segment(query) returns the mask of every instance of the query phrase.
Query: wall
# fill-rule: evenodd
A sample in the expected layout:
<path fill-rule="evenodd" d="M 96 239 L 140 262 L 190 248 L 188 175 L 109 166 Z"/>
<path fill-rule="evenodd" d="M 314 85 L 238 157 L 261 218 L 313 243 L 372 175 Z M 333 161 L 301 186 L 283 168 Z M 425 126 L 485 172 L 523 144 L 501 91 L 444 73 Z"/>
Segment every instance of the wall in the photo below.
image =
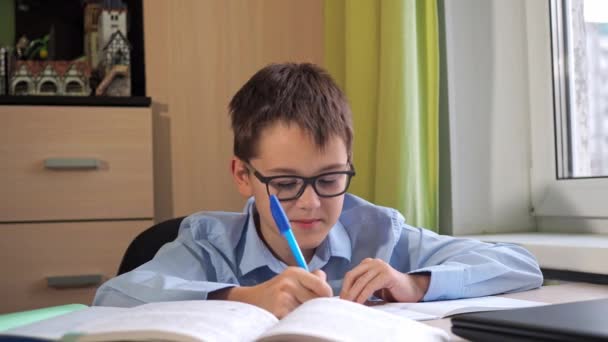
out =
<path fill-rule="evenodd" d="M 232 94 L 260 67 L 272 61 L 309 61 L 323 64 L 323 1 L 271 0 L 228 0 L 182 1 L 146 0 L 144 7 L 147 78 L 147 91 L 153 100 L 155 147 L 155 208 L 157 220 L 188 214 L 200 210 L 241 210 L 243 201 L 234 188 L 228 171 L 232 142 L 226 107 Z M 526 28 L 524 0 L 461 0 L 445 2 L 445 34 L 449 121 L 441 130 L 450 137 L 442 156 L 442 180 L 450 191 L 442 191 L 442 213 L 449 213 L 442 220 L 442 232 L 458 234 L 532 230 L 535 224 L 530 215 L 528 86 L 526 63 Z"/>
<path fill-rule="evenodd" d="M 528 97 L 527 52 L 525 0 L 461 0 L 444 2 L 447 78 L 449 126 L 449 154 L 442 153 L 442 165 L 450 165 L 449 180 L 443 182 L 451 185 L 450 201 L 442 207 L 442 231 L 457 235 L 468 234 L 523 231 L 534 230 L 535 223 L 530 214 L 530 123 Z"/>
<path fill-rule="evenodd" d="M 155 196 L 155 211 L 157 221 L 202 210 L 241 210 L 244 201 L 236 191 L 229 173 L 229 163 L 232 152 L 232 139 L 226 107 L 231 97 L 256 70 L 271 62 L 306 61 L 322 64 L 323 51 L 323 0 L 302 1 L 294 0 L 182 0 L 178 1 L 158 0 L 145 0 L 144 8 L 147 92 L 153 101 Z"/>

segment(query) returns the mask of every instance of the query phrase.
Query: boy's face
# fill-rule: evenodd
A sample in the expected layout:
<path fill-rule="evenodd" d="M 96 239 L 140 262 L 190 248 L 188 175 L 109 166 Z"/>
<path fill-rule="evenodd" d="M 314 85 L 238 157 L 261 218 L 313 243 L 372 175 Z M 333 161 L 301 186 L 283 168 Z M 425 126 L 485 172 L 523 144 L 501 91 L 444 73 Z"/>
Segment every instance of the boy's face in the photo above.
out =
<path fill-rule="evenodd" d="M 258 156 L 249 161 L 251 166 L 265 177 L 291 175 L 309 177 L 332 171 L 349 171 L 347 150 L 343 140 L 337 136 L 332 136 L 322 150 L 318 147 L 311 136 L 294 124 L 277 123 L 263 130 L 257 145 Z M 281 204 L 290 222 L 293 231 L 305 257 L 309 259 L 337 221 L 342 209 L 344 195 L 326 198 L 318 196 L 310 184 L 308 185 L 300 197 L 294 200 L 282 201 Z M 271 215 L 266 185 L 254 176 L 252 172 L 248 172 L 247 167 L 241 160 L 234 158 L 232 167 L 233 174 L 241 194 L 248 197 L 253 195 L 260 218 L 260 231 L 264 240 L 275 254 L 290 265 L 294 261 L 286 241 L 280 233 Z"/>

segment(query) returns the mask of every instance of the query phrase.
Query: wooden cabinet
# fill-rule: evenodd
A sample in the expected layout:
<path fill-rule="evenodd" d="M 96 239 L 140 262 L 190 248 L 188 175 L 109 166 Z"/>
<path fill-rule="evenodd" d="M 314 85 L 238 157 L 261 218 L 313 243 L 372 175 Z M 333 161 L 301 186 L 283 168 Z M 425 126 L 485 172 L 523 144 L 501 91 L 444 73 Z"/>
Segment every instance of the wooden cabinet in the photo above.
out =
<path fill-rule="evenodd" d="M 19 106 L 0 106 L 0 267 L 3 275 L 0 284 L 0 313 L 68 303 L 90 304 L 96 289 L 100 283 L 115 275 L 118 265 L 127 246 L 138 233 L 153 224 L 152 126 L 150 108 L 106 107 Z"/>
<path fill-rule="evenodd" d="M 236 190 L 229 167 L 233 151 L 233 139 L 227 108 L 231 98 L 254 73 L 267 64 L 290 61 L 323 64 L 324 47 L 324 0 L 250 0 L 244 1 L 222 0 L 184 0 L 180 1 L 144 0 L 144 17 L 146 76 L 146 95 L 153 97 L 155 152 L 156 218 L 160 220 L 186 215 L 202 210 L 242 211 L 245 201 Z"/>

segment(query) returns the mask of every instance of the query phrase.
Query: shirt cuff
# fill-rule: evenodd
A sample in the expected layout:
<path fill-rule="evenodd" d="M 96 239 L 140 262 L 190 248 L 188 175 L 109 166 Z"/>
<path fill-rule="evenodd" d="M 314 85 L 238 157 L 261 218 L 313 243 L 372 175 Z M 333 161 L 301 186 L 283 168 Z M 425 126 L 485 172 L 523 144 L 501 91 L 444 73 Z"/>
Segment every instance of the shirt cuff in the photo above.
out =
<path fill-rule="evenodd" d="M 425 301 L 429 301 L 455 299 L 462 298 L 464 293 L 464 278 L 465 270 L 460 267 L 448 265 L 439 265 L 435 266 L 427 267 L 408 272 L 408 274 L 430 273 L 430 283 L 426 293 L 422 300 Z"/>

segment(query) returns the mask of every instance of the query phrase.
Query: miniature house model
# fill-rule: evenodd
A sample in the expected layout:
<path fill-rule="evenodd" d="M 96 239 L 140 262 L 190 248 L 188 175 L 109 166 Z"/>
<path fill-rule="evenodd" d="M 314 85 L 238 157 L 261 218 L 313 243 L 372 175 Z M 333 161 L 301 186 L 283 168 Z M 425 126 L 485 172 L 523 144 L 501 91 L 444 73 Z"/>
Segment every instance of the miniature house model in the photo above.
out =
<path fill-rule="evenodd" d="M 127 31 L 127 10 L 125 5 L 120 0 L 116 1 L 106 0 L 103 3 L 97 19 L 97 30 L 98 42 L 97 46 L 98 50 L 106 46 L 111 41 L 114 34 L 119 31 L 126 35 Z M 93 65 L 95 68 L 97 65 Z"/>
<path fill-rule="evenodd" d="M 10 66 L 10 71 L 6 72 L 6 61 L 0 58 L 0 94 L 8 92 L 13 95 L 50 95 L 83 96 L 91 95 L 91 86 L 96 95 L 123 96 L 131 96 L 131 46 L 127 38 L 127 6 L 120 0 L 83 0 L 84 8 L 84 48 L 85 58 L 72 61 L 44 61 L 20 60 Z M 91 81 L 92 71 L 96 71 Z M 11 77 L 7 82 L 6 77 Z"/>
<path fill-rule="evenodd" d="M 50 62 L 32 61 L 17 61 L 11 78 L 10 89 L 11 94 L 18 95 L 44 95 L 85 96 L 89 95 L 91 90 L 88 81 L 90 74 L 90 68 L 86 62 L 79 62 L 57 61 Z"/>
<path fill-rule="evenodd" d="M 102 81 L 96 90 L 96 95 L 123 96 L 130 96 L 130 83 L 131 85 L 129 65 L 130 67 L 130 52 L 131 46 L 121 31 L 117 31 L 112 34 L 109 42 L 102 50 L 99 67 L 104 76 Z"/>
<path fill-rule="evenodd" d="M 97 65 L 94 66 L 101 72 L 102 80 L 96 90 L 96 95 L 124 96 L 131 96 L 130 61 L 131 57 L 130 55 L 131 47 L 126 36 L 127 28 L 127 13 L 126 6 L 119 0 L 106 0 L 103 4 L 97 21 L 98 51 Z"/>

